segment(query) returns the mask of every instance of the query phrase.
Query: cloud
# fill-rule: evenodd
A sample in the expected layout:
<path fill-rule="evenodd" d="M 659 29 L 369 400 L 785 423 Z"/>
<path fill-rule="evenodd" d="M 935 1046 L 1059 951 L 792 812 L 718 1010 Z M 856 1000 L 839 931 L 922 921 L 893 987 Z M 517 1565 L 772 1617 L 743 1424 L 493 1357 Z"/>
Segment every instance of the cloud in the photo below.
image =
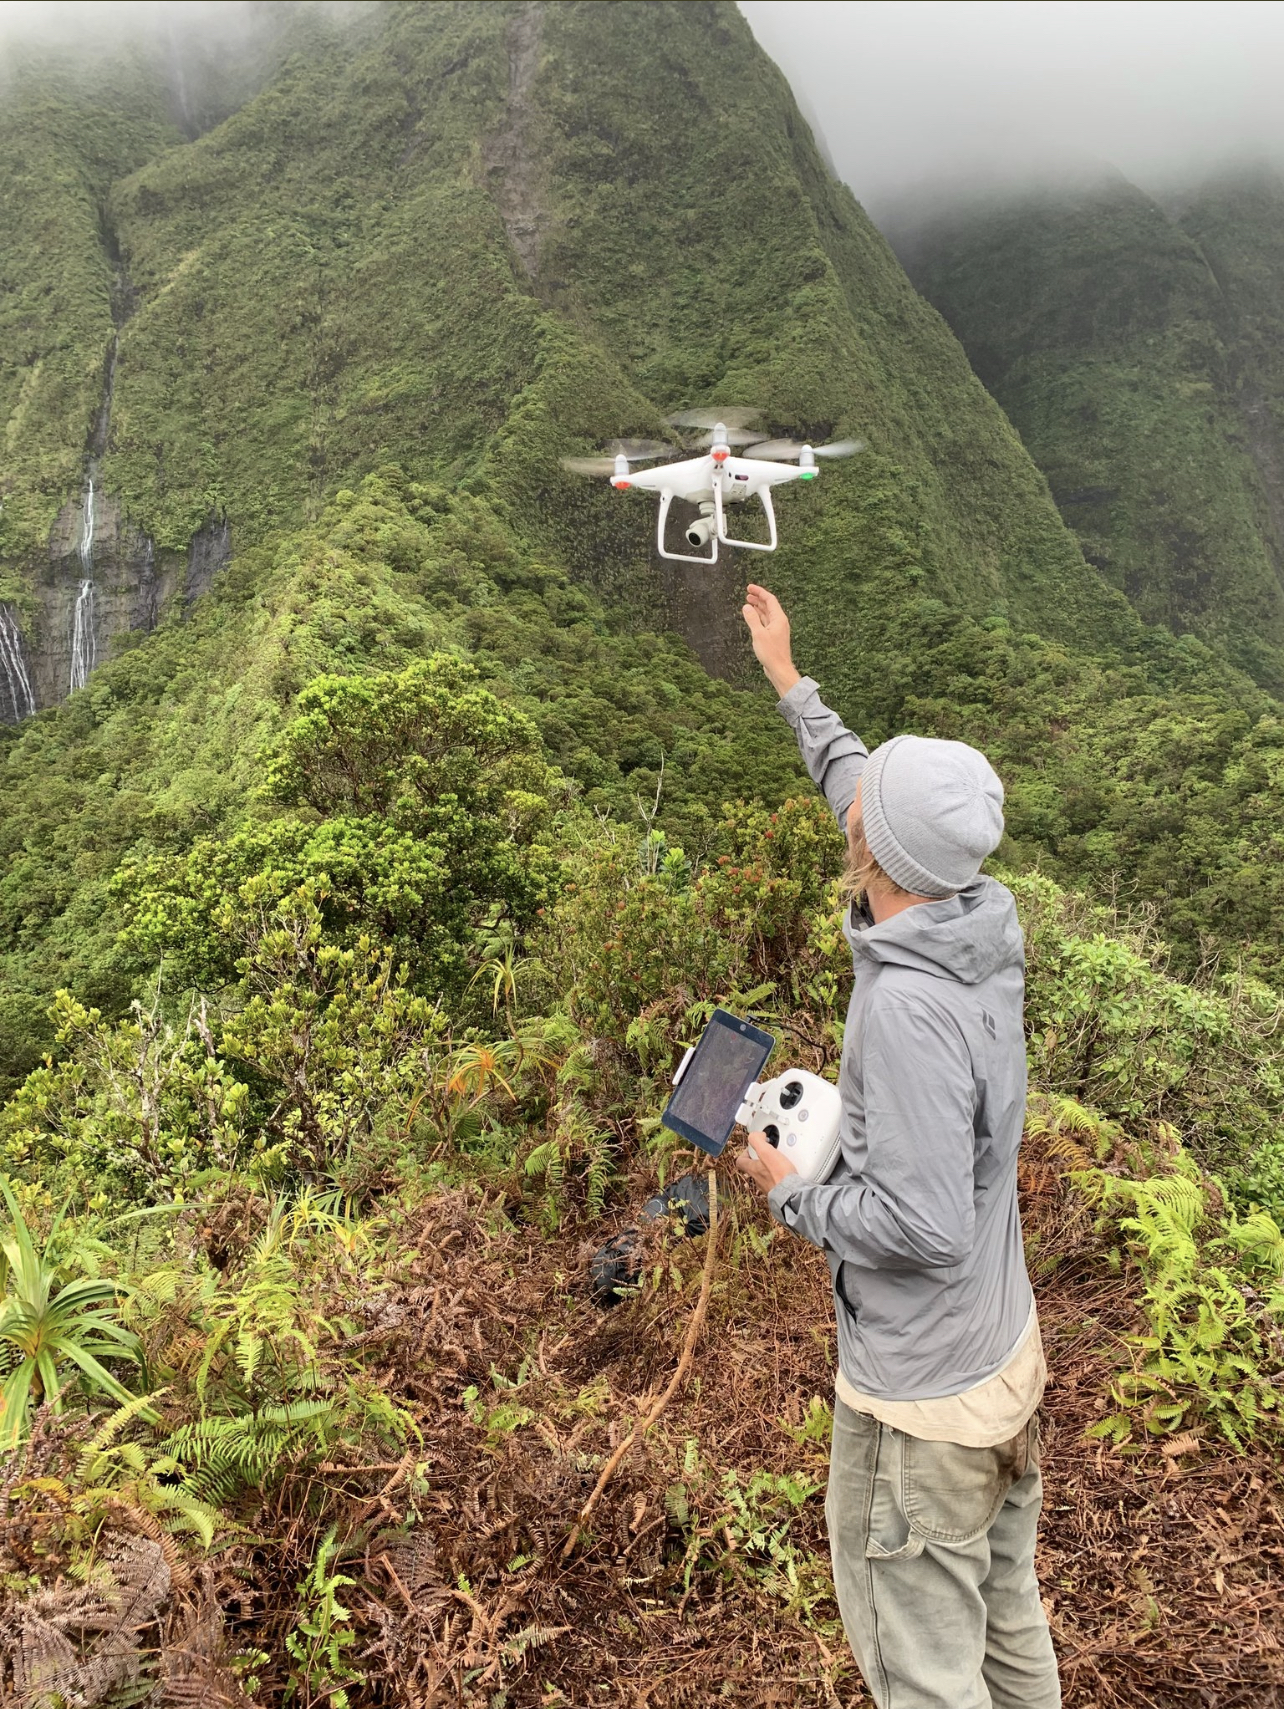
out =
<path fill-rule="evenodd" d="M 306 14 L 339 24 L 367 8 L 372 0 L 0 0 L 0 66 L 24 47 L 81 57 L 118 46 L 182 43 L 206 49 L 229 43 L 263 40 L 286 29 L 293 18 Z"/>
<path fill-rule="evenodd" d="M 1106 161 L 1151 192 L 1195 181 L 1234 157 L 1284 157 L 1284 6 L 1244 0 L 845 0 L 742 0 L 741 9 L 758 39 L 789 79 L 807 115 L 819 124 L 838 173 L 877 217 L 934 185 L 1028 178 Z"/>
<path fill-rule="evenodd" d="M 213 33 L 221 30 L 227 32 L 246 27 L 256 9 L 252 0 L 180 0 L 167 4 L 160 0 L 5 0 L 0 6 L 0 53 L 8 46 L 27 44 L 60 48 L 106 42 L 126 37 L 164 36 L 178 28 Z"/>

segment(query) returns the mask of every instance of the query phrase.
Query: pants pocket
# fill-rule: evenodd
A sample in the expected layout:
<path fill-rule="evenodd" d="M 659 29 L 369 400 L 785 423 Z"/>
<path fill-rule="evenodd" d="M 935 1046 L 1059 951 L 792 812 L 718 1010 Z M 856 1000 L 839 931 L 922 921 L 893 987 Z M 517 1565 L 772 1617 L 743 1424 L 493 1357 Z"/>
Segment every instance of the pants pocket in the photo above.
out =
<path fill-rule="evenodd" d="M 971 1542 L 987 1530 L 999 1512 L 1010 1488 L 1027 1471 L 1033 1446 L 1029 1424 L 1008 1441 L 995 1447 L 979 1449 L 906 1437 L 903 1448 L 903 1505 L 911 1530 L 927 1541 L 958 1545 Z"/>
<path fill-rule="evenodd" d="M 925 1539 L 914 1531 L 904 1510 L 903 1498 L 905 1437 L 899 1431 L 876 1423 L 877 1442 L 872 1468 L 864 1551 L 867 1558 L 885 1561 L 910 1560 L 923 1553 Z"/>

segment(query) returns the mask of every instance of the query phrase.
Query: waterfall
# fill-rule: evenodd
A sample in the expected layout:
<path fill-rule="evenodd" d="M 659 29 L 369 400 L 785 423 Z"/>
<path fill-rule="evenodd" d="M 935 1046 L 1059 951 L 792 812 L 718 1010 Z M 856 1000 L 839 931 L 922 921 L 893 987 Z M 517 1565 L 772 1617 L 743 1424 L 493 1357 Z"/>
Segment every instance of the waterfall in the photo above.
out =
<path fill-rule="evenodd" d="M 84 686 L 96 663 L 96 645 L 94 629 L 94 585 L 92 579 L 86 578 L 80 582 L 74 611 L 71 656 L 70 691 L 74 691 Z"/>
<path fill-rule="evenodd" d="M 15 724 L 36 711 L 36 705 L 22 650 L 21 635 L 11 609 L 6 605 L 0 605 L 0 673 L 8 690 Z"/>
<path fill-rule="evenodd" d="M 70 656 L 69 693 L 83 687 L 97 664 L 95 624 L 94 548 L 95 542 L 95 483 L 101 460 L 108 448 L 115 377 L 119 350 L 119 333 L 117 329 L 108 348 L 101 400 L 93 422 L 89 439 L 82 528 L 77 550 L 82 575 L 73 611 Z M 122 279 L 119 275 L 113 290 L 113 316 L 117 315 L 117 298 Z"/>
<path fill-rule="evenodd" d="M 94 482 L 91 474 L 88 480 L 81 540 L 78 548 L 81 564 L 87 576 L 92 577 L 93 567 L 94 503 Z"/>
<path fill-rule="evenodd" d="M 69 693 L 84 686 L 96 663 L 96 643 L 94 629 L 95 601 L 93 577 L 94 563 L 93 557 L 95 496 L 93 472 L 95 462 L 91 459 L 85 499 L 83 527 L 78 552 L 84 577 L 80 582 L 73 617 Z"/>

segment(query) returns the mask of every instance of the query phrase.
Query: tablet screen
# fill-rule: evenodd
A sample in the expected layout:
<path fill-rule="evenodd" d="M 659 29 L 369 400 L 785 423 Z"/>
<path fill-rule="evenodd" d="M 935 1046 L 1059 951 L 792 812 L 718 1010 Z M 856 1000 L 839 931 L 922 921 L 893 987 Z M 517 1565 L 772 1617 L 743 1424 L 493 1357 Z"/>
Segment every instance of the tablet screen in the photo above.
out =
<path fill-rule="evenodd" d="M 775 1043 L 771 1035 L 723 1010 L 716 1010 L 668 1103 L 662 1123 L 716 1156 L 724 1146 L 748 1087 L 757 1079 Z"/>

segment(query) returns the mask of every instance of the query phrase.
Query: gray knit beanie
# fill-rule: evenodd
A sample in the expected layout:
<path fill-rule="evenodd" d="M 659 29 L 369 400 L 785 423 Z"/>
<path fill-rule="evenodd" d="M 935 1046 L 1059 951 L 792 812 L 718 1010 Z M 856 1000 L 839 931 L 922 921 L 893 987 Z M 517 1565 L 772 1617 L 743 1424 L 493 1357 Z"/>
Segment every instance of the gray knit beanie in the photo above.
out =
<path fill-rule="evenodd" d="M 1003 834 L 1003 785 L 984 755 L 961 741 L 900 735 L 879 746 L 869 757 L 861 775 L 861 814 L 866 844 L 880 866 L 901 888 L 921 896 L 941 899 L 963 889 L 977 874 L 983 861 L 997 846 Z"/>

